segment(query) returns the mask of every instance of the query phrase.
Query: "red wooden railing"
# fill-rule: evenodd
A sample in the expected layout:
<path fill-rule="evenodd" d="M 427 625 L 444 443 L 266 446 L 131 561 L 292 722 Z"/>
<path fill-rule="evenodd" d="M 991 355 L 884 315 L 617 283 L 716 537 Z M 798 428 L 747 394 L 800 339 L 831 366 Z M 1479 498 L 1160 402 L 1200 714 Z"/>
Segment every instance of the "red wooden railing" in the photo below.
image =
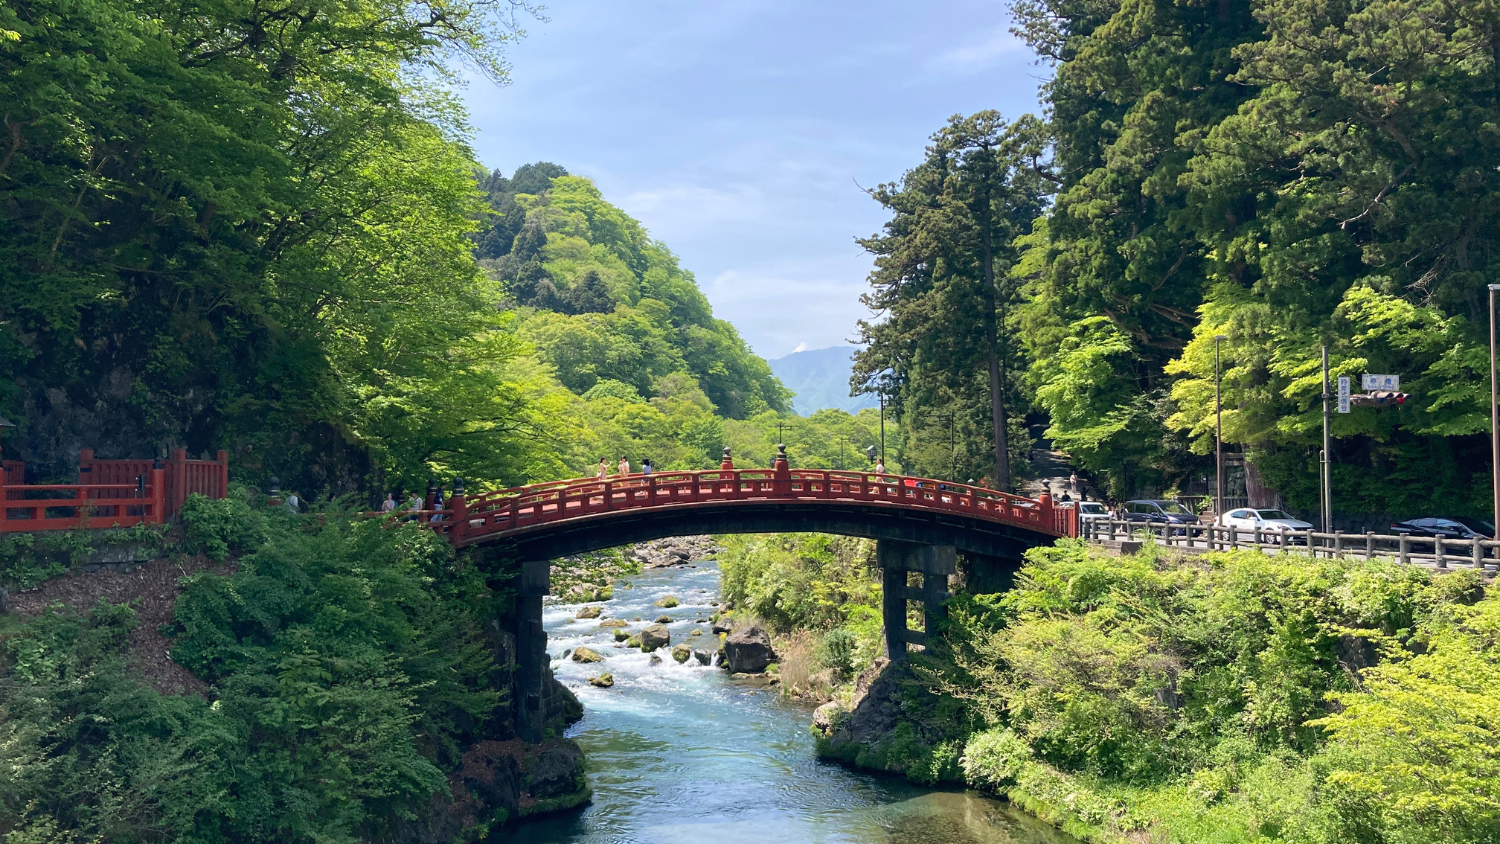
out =
<path fill-rule="evenodd" d="M 172 451 L 163 465 L 165 472 L 165 515 L 170 518 L 177 515 L 189 493 L 198 493 L 213 499 L 227 498 L 228 492 L 228 453 L 221 450 L 213 461 L 189 460 L 185 449 L 178 448 Z M 134 484 L 139 476 L 152 470 L 154 460 L 120 459 L 96 459 L 92 449 L 81 449 L 79 464 L 79 483 L 94 485 Z"/>
<path fill-rule="evenodd" d="M 423 510 L 420 520 L 447 535 L 454 545 L 463 546 L 542 525 L 606 513 L 706 503 L 786 501 L 791 502 L 864 502 L 873 506 L 941 511 L 1024 528 L 1052 536 L 1077 536 L 1077 509 L 1054 507 L 1050 496 L 1032 499 L 973 486 L 923 478 L 831 470 L 719 469 L 629 476 L 615 479 L 583 479 L 537 484 L 469 496 L 454 494 L 442 511 Z M 434 511 L 441 519 L 431 522 Z"/>
<path fill-rule="evenodd" d="M 0 482 L 0 533 L 9 532 L 127 527 L 143 523 L 161 523 L 165 517 L 166 482 L 164 469 L 148 469 L 144 480 L 126 484 L 68 484 L 16 485 Z"/>

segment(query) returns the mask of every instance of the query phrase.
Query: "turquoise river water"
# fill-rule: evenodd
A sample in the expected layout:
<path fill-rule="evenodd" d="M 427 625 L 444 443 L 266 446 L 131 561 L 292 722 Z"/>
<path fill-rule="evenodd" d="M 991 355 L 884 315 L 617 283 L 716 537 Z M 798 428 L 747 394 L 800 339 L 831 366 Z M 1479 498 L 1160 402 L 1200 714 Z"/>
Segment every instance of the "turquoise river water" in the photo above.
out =
<path fill-rule="evenodd" d="M 659 665 L 637 650 L 616 649 L 611 629 L 600 629 L 597 620 L 574 620 L 579 604 L 553 604 L 544 614 L 554 672 L 582 700 L 586 716 L 568 732 L 586 750 L 594 798 L 585 808 L 503 829 L 489 840 L 521 844 L 813 844 L 1071 844 L 1071 838 L 1001 802 L 970 791 L 925 789 L 894 778 L 859 773 L 815 759 L 810 707 L 781 700 L 776 690 L 732 681 L 724 671 L 690 662 L 678 665 L 665 650 Z M 718 591 L 718 572 L 711 562 L 696 567 L 652 570 L 616 586 L 615 599 L 604 604 L 604 617 L 625 619 L 634 631 L 663 614 L 671 616 L 672 641 L 717 648 L 707 620 Z M 607 656 L 603 664 L 585 665 L 560 658 L 563 653 L 584 644 Z M 607 690 L 589 686 L 588 677 L 610 671 L 616 684 Z M 651 605 L 668 593 L 680 599 L 680 607 L 664 610 Z"/>

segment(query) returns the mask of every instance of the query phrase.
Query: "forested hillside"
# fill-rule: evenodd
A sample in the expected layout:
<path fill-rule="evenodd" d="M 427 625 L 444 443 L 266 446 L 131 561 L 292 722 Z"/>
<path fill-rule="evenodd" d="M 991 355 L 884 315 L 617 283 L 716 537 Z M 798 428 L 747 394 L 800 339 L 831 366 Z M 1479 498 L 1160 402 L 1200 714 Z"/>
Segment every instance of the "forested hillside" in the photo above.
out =
<path fill-rule="evenodd" d="M 873 193 L 892 213 L 886 231 L 865 241 L 878 258 L 868 302 L 892 318 L 868 324 L 856 384 L 883 371 L 913 447 L 940 435 L 927 420 L 951 411 L 967 455 L 997 454 L 995 418 L 1023 413 L 1049 425 L 1049 435 L 1119 496 L 1165 491 L 1212 473 L 1215 337 L 1222 337 L 1225 440 L 1246 454 L 1252 472 L 1296 508 L 1315 509 L 1320 415 L 1319 346 L 1328 345 L 1333 376 L 1396 373 L 1412 398 L 1401 409 L 1358 408 L 1333 420 L 1335 509 L 1352 514 L 1416 514 L 1435 498 L 1456 514 L 1488 511 L 1486 285 L 1500 280 L 1494 252 L 1500 182 L 1500 20 L 1492 4 L 1420 0 L 1336 4 L 1298 0 L 1179 2 L 1021 0 L 1013 5 L 1017 30 L 1054 74 L 1041 90 L 1050 121 L 1003 120 L 992 111 L 954 120 L 935 135 L 923 161 L 900 180 Z M 1003 327 L 995 344 L 986 343 L 990 311 Z"/>

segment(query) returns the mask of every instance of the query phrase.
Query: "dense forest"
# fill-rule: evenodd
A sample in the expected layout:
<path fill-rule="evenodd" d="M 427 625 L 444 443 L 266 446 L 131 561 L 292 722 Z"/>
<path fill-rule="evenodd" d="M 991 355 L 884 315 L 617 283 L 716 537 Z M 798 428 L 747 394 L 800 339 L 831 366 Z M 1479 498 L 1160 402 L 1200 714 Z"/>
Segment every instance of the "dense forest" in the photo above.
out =
<path fill-rule="evenodd" d="M 1487 513 L 1486 284 L 1499 281 L 1493 253 L 1500 160 L 1494 136 L 1500 116 L 1500 20 L 1491 4 L 1422 0 L 1383 3 L 1022 0 L 1013 6 L 1017 30 L 1053 73 L 1041 91 L 1048 121 L 1004 120 L 992 112 L 957 118 L 934 136 L 924 161 L 899 181 L 872 192 L 892 213 L 886 231 L 866 241 L 878 258 L 868 302 L 885 317 L 868 323 L 855 388 L 884 389 L 902 411 L 909 448 L 935 436 L 950 409 L 977 472 L 996 477 L 998 420 L 1027 414 L 1117 496 L 1168 491 L 1212 473 L 1215 337 L 1222 339 L 1225 440 L 1247 456 L 1250 473 L 1296 508 L 1315 509 L 1320 404 L 1319 349 L 1328 345 L 1333 376 L 1396 373 L 1412 398 L 1400 409 L 1358 408 L 1333 420 L 1335 508 L 1351 514 L 1413 514 L 1436 497 L 1456 512 Z M 989 312 L 1003 328 L 991 335 Z"/>

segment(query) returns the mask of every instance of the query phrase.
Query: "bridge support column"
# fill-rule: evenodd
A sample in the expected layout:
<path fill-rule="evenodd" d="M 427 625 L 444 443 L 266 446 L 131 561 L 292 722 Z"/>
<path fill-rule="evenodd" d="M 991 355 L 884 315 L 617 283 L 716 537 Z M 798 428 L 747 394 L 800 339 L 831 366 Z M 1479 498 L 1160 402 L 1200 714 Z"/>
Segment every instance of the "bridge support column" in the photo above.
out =
<path fill-rule="evenodd" d="M 543 597 L 549 592 L 550 561 L 523 562 L 517 602 L 518 627 L 517 632 L 517 667 L 515 677 L 515 717 L 517 734 L 524 741 L 534 743 L 541 741 L 544 721 L 543 691 L 544 673 L 547 669 L 546 638 L 542 620 Z"/>
<path fill-rule="evenodd" d="M 877 562 L 882 570 L 883 594 L 883 612 L 888 657 L 894 662 L 906 659 L 907 644 L 926 644 L 925 632 L 907 630 L 906 611 L 908 599 L 923 602 L 925 631 L 933 631 L 945 612 L 943 603 L 949 596 L 947 589 L 947 576 L 956 573 L 956 548 L 950 545 L 937 546 L 878 539 L 876 546 Z M 907 585 L 909 571 L 922 574 L 922 586 L 913 588 Z"/>

